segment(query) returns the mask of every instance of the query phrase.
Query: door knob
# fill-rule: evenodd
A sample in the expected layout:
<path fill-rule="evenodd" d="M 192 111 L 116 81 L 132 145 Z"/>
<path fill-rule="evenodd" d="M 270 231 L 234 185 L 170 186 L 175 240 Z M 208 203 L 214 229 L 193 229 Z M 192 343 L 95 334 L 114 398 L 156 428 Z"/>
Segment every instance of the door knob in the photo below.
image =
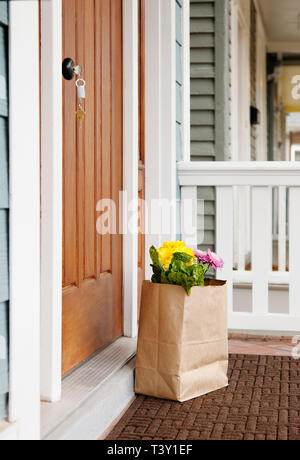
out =
<path fill-rule="evenodd" d="M 81 75 L 81 68 L 80 66 L 76 66 L 72 58 L 65 58 L 62 64 L 62 71 L 63 77 L 67 80 L 72 80 L 75 76 L 76 75 Z"/>

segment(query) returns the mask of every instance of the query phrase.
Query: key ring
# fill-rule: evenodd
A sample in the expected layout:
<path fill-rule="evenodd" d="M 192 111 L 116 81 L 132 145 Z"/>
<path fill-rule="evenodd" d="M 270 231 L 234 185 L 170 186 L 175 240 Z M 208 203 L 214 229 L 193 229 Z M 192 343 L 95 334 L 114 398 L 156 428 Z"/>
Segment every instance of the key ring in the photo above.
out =
<path fill-rule="evenodd" d="M 86 83 L 84 79 L 80 78 L 76 80 L 76 87 L 78 88 L 80 86 L 86 86 Z M 82 85 L 79 85 L 79 82 L 82 82 Z"/>

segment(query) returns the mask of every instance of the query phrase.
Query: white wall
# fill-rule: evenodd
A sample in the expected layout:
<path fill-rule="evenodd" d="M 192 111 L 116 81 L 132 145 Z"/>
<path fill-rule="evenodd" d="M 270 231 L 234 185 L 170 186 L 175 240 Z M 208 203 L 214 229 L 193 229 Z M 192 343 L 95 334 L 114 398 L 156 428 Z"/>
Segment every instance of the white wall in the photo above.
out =
<path fill-rule="evenodd" d="M 233 0 L 232 5 L 232 25 L 231 29 L 232 51 L 232 124 L 231 128 L 232 136 L 232 161 L 248 161 L 251 155 L 250 148 L 250 54 L 250 0 Z"/>
<path fill-rule="evenodd" d="M 232 105 L 233 115 L 232 129 L 233 157 L 233 161 L 245 161 L 249 160 L 251 155 L 250 148 L 250 122 L 249 118 L 250 96 L 250 25 L 251 21 L 250 12 L 250 0 L 233 0 L 232 23 L 232 45 L 233 53 L 232 57 L 233 61 L 232 65 L 233 73 L 233 101 Z M 261 115 L 261 122 L 257 129 L 257 161 L 266 161 L 268 153 L 267 148 L 267 41 L 266 34 L 258 3 L 259 2 L 255 1 L 257 13 L 257 97 L 256 103 Z"/>
<path fill-rule="evenodd" d="M 250 26 L 250 0 L 237 0 L 237 3 L 241 13 L 242 14 L 246 24 Z"/>
<path fill-rule="evenodd" d="M 265 31 L 262 19 L 259 11 L 258 10 L 257 23 L 257 108 L 259 109 L 261 116 L 261 122 L 259 126 L 257 126 L 257 133 L 258 137 L 257 142 L 257 161 L 267 161 L 268 157 L 267 144 L 267 128 L 268 130 L 267 121 L 267 43 Z"/>

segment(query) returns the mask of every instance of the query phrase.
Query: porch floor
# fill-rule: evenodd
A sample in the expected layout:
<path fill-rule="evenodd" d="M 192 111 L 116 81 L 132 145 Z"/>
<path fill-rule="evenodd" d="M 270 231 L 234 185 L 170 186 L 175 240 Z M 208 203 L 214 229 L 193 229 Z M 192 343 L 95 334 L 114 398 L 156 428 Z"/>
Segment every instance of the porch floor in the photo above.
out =
<path fill-rule="evenodd" d="M 138 396 L 124 416 L 112 429 L 107 440 L 226 440 L 300 440 L 300 362 L 293 359 L 291 355 L 294 347 L 291 337 L 266 337 L 231 334 L 229 342 L 230 357 L 229 372 L 229 387 L 182 404 L 142 396 Z"/>
<path fill-rule="evenodd" d="M 295 346 L 292 342 L 292 337 L 278 337 L 260 336 L 237 334 L 230 334 L 229 343 L 229 353 L 234 354 L 262 355 L 275 356 L 292 356 L 292 351 Z"/>

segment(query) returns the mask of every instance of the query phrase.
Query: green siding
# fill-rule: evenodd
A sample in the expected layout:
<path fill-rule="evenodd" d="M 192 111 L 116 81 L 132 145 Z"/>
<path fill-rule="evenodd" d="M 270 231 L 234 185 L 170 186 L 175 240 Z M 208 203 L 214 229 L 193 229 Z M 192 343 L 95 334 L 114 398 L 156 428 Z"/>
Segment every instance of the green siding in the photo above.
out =
<path fill-rule="evenodd" d="M 191 26 L 191 132 L 191 154 L 193 160 L 201 161 L 201 156 L 206 160 L 213 160 L 215 157 L 215 88 L 215 2 L 212 0 L 206 2 L 191 0 L 190 6 Z"/>
<path fill-rule="evenodd" d="M 8 392 L 8 303 L 7 302 L 3 303 L 0 303 L 0 396 L 5 396 Z"/>
<path fill-rule="evenodd" d="M 8 348 L 9 340 L 8 336 L 9 326 L 8 322 L 9 314 L 9 196 L 8 131 L 8 54 L 7 50 L 8 40 L 8 1 L 1 1 L 0 4 L 0 419 L 6 416 L 7 412 L 7 404 L 9 387 L 8 366 Z"/>
<path fill-rule="evenodd" d="M 228 60 L 229 52 L 228 26 L 229 20 L 229 0 L 190 0 L 190 15 L 191 35 L 190 39 L 191 53 L 191 155 L 192 161 L 224 161 L 229 156 L 229 89 L 230 85 Z M 203 217 L 199 200 L 198 210 L 199 246 L 202 250 L 209 248 L 215 249 L 215 189 L 211 187 L 198 187 L 198 199 L 205 201 Z M 200 235 L 204 231 L 204 240 L 200 243 Z M 204 221 L 204 230 L 200 227 Z"/>
<path fill-rule="evenodd" d="M 0 414 L 6 414 L 7 408 L 8 399 L 7 394 L 2 394 L 4 395 L 0 395 Z"/>
<path fill-rule="evenodd" d="M 8 2 L 5 0 L 1 0 L 0 3 L 0 24 L 8 26 Z"/>
<path fill-rule="evenodd" d="M 9 290 L 8 285 L 9 281 L 8 266 L 8 210 L 2 209 L 0 211 L 0 303 L 8 301 L 9 295 Z"/>
<path fill-rule="evenodd" d="M 0 209 L 7 209 L 9 201 L 8 186 L 8 150 L 7 127 L 7 120 L 0 116 L 0 166 L 1 164 L 0 173 Z"/>

